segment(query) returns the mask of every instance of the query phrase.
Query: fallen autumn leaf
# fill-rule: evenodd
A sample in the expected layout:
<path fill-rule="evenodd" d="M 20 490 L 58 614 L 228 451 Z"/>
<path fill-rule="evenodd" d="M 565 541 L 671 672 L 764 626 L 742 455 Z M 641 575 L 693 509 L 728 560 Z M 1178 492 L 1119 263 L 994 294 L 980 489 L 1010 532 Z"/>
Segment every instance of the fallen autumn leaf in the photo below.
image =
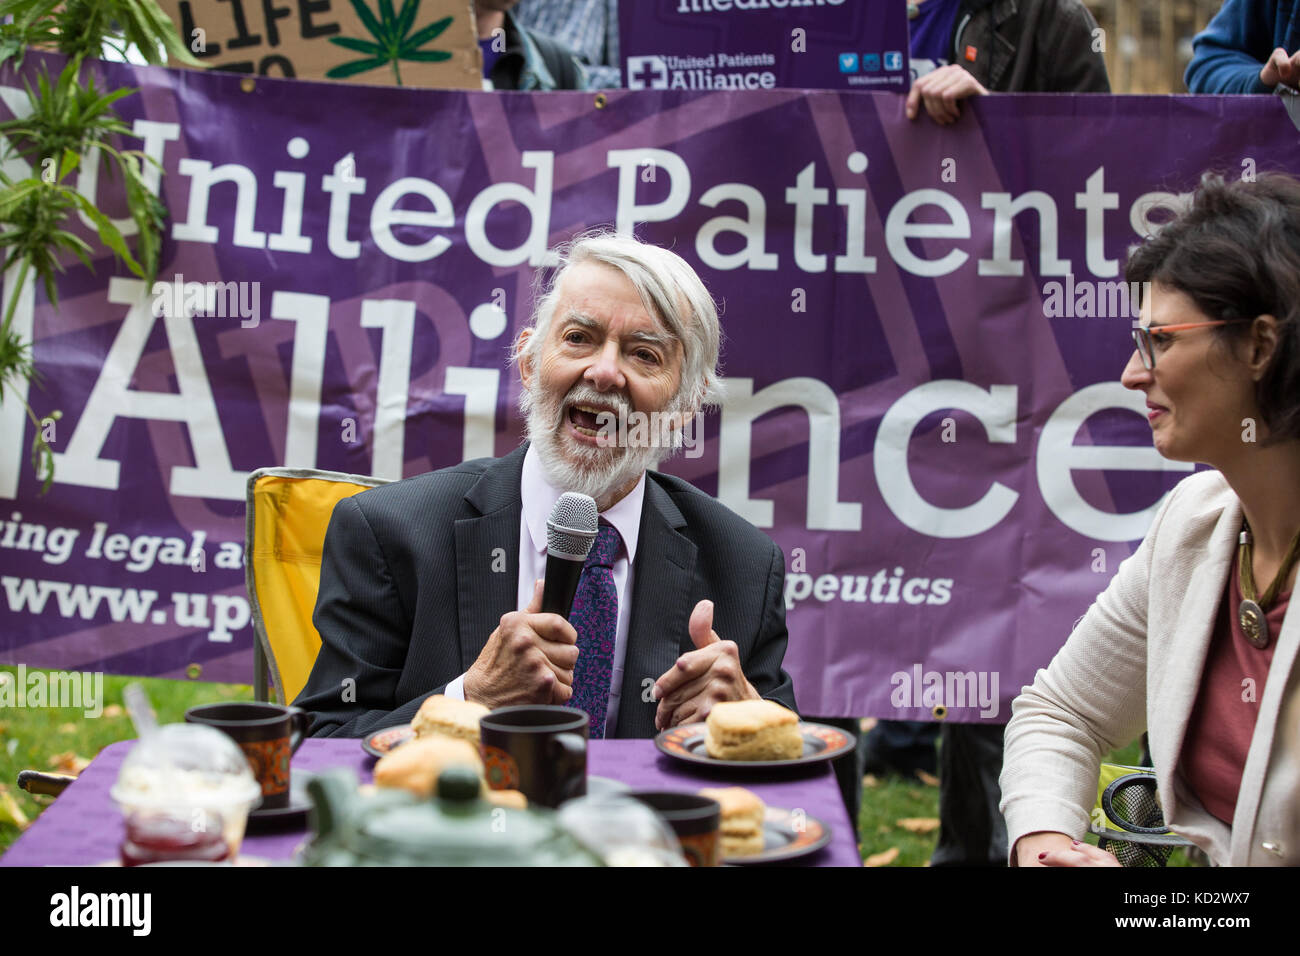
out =
<path fill-rule="evenodd" d="M 940 822 L 938 818 L 903 818 L 896 821 L 897 826 L 912 833 L 922 834 L 936 831 L 940 827 Z"/>
<path fill-rule="evenodd" d="M 863 864 L 866 867 L 880 867 L 885 866 L 893 862 L 898 857 L 900 850 L 896 847 L 892 847 L 879 853 L 868 856 Z"/>

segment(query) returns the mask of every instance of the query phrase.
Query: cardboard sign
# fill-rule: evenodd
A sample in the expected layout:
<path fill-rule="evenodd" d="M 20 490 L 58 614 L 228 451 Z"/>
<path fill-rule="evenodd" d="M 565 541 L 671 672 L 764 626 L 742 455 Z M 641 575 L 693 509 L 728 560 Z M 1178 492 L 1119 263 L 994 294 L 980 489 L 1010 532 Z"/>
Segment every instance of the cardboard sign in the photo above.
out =
<path fill-rule="evenodd" d="M 317 80 L 336 80 L 357 84 L 481 90 L 482 66 L 470 0 L 159 0 L 195 56 L 219 70 Z"/>
<path fill-rule="evenodd" d="M 904 92 L 910 87 L 908 25 L 903 0 L 619 0 L 620 54 L 628 89 L 751 90 L 787 87 Z"/>

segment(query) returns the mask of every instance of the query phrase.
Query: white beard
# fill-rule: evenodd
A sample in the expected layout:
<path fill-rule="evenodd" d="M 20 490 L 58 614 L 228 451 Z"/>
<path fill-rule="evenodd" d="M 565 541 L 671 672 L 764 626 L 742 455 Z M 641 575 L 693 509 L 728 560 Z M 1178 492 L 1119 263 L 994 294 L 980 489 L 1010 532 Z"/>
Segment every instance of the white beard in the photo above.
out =
<path fill-rule="evenodd" d="M 568 423 L 565 411 L 571 404 L 613 405 L 621 420 L 631 408 L 621 395 L 600 392 L 584 384 L 577 385 L 565 396 L 558 398 L 545 394 L 540 387 L 540 378 L 535 378 L 532 386 L 525 389 L 522 403 L 526 416 L 526 434 L 535 449 L 546 479 L 556 489 L 586 494 L 595 499 L 601 511 L 610 505 L 610 496 L 635 483 L 645 471 L 653 468 L 672 453 L 672 449 L 649 444 L 645 447 L 603 447 L 578 444 L 567 432 Z"/>

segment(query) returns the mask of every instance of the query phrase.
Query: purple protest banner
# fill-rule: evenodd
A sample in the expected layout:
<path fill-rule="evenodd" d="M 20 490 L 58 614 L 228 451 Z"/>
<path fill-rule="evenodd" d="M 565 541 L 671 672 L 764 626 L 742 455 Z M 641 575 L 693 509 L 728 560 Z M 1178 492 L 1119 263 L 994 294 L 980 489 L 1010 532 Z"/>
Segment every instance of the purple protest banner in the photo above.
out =
<path fill-rule="evenodd" d="M 1212 166 L 1235 178 L 1295 165 L 1295 130 L 1274 97 L 983 96 L 950 128 L 905 119 L 898 96 L 837 92 L 484 94 L 339 86 L 211 74 L 102 65 L 105 82 L 143 87 L 121 110 L 166 171 L 160 187 L 172 215 L 158 285 L 147 288 L 104 253 L 93 272 L 74 264 L 60 281 L 60 309 L 29 290 L 14 320 L 31 337 L 43 385 L 25 392 L 40 420 L 61 409 L 48 437 L 58 455 L 54 485 L 44 497 L 25 457 L 33 426 L 6 392 L 0 473 L 0 661 L 79 670 L 250 680 L 252 640 L 242 570 L 244 476 L 258 466 L 287 464 L 398 478 L 516 447 L 518 374 L 506 364 L 507 346 L 530 314 L 533 267 L 575 232 L 608 223 L 681 252 L 723 304 L 725 400 L 666 469 L 687 478 L 771 534 L 787 554 L 788 670 L 805 712 L 926 718 L 940 702 L 955 720 L 1005 719 L 1009 698 L 1047 661 L 1141 535 L 1159 499 L 1188 469 L 1152 451 L 1141 395 L 1119 387 L 1135 307 L 1121 278 L 1124 251 Z M 0 92 L 6 112 L 22 107 L 12 74 Z"/>
<path fill-rule="evenodd" d="M 789 88 L 906 92 L 910 84 L 908 23 L 905 3 L 888 0 L 619 0 L 619 50 L 628 89 L 719 90 L 749 90 Z"/>

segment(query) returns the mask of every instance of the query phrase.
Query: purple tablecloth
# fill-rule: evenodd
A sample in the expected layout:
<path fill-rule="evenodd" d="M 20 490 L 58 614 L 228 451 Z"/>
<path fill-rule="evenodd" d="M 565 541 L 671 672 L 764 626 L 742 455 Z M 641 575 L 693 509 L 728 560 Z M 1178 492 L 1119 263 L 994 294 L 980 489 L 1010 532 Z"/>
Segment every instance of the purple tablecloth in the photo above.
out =
<path fill-rule="evenodd" d="M 705 773 L 660 754 L 650 740 L 594 740 L 589 743 L 588 773 L 613 778 L 639 789 L 696 790 L 704 786 L 743 785 L 753 790 L 770 806 L 802 810 L 826 824 L 832 832 L 829 846 L 798 861 L 806 865 L 861 866 L 854 835 L 829 764 L 821 764 L 798 776 L 777 776 L 737 770 L 725 774 Z M 0 866 L 91 865 L 117 859 L 123 832 L 123 818 L 108 794 L 133 740 L 108 745 L 0 860 Z M 340 767 L 352 768 L 363 782 L 369 782 L 374 761 L 364 753 L 356 739 L 313 739 L 305 741 L 291 763 L 294 770 L 314 772 Z M 270 861 L 288 861 L 306 837 L 305 821 L 300 828 L 271 834 L 248 834 L 240 853 Z"/>

